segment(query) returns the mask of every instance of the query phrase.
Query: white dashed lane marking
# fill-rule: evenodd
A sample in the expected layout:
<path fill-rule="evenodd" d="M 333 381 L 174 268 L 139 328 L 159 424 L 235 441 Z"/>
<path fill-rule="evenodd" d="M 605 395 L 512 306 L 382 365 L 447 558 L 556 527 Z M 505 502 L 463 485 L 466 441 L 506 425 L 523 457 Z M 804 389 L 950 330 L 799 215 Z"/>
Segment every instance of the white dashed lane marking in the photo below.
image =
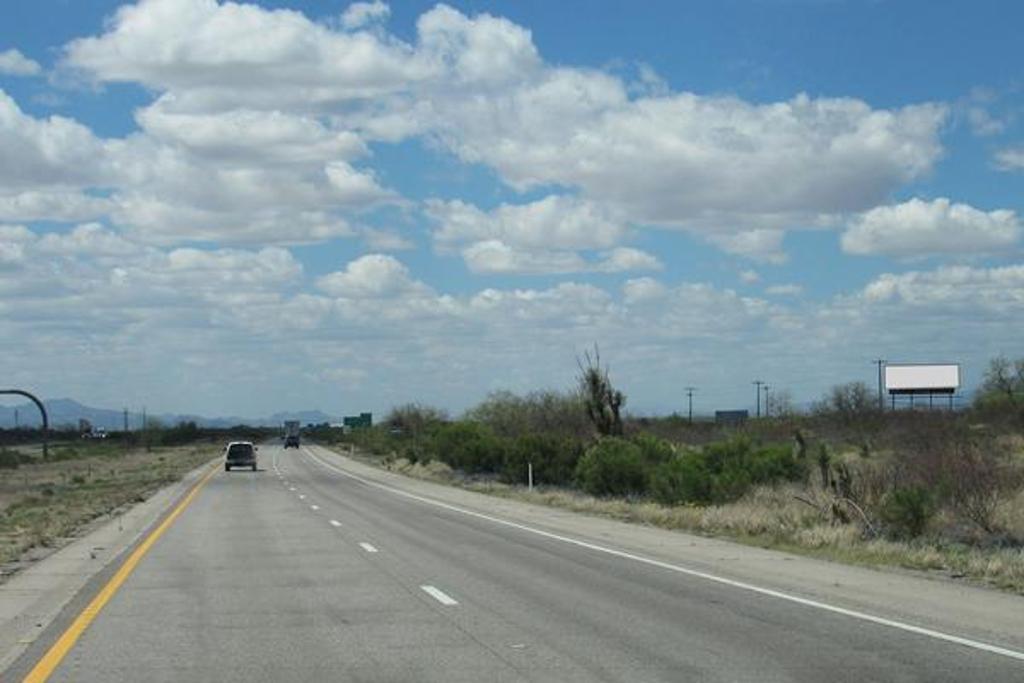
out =
<path fill-rule="evenodd" d="M 359 544 L 362 549 L 369 553 L 377 553 L 378 549 L 371 544 L 364 542 L 360 542 Z"/>
<path fill-rule="evenodd" d="M 420 588 L 429 595 L 445 606 L 454 606 L 459 604 L 457 601 L 439 589 L 431 585 L 421 585 Z"/>

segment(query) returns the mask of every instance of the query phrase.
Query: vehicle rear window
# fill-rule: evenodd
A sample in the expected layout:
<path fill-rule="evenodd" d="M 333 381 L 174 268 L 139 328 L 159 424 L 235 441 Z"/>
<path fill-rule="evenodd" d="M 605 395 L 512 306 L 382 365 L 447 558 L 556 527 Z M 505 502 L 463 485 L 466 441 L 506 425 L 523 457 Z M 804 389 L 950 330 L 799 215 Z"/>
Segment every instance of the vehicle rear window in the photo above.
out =
<path fill-rule="evenodd" d="M 229 455 L 234 456 L 250 456 L 253 452 L 253 447 L 249 444 L 234 444 L 229 447 Z"/>

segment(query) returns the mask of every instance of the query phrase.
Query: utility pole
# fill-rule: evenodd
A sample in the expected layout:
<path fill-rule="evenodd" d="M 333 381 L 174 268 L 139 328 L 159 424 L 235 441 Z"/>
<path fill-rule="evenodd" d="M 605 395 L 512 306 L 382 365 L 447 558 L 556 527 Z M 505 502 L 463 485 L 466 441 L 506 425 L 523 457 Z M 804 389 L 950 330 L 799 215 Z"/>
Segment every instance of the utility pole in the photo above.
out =
<path fill-rule="evenodd" d="M 129 430 L 128 415 L 128 409 L 124 407 L 123 412 L 123 430 L 126 435 Z"/>
<path fill-rule="evenodd" d="M 687 393 L 688 401 L 688 420 L 691 424 L 693 420 L 693 394 L 696 390 L 696 387 L 688 386 L 690 387 L 684 387 Z"/>
<path fill-rule="evenodd" d="M 19 429 L 20 426 L 19 411 L 16 407 L 14 410 L 14 415 L 15 429 Z"/>
<path fill-rule="evenodd" d="M 756 380 L 752 383 L 756 386 L 756 417 L 760 418 L 761 410 L 760 411 L 761 404 L 761 386 L 765 384 L 762 380 Z"/>
<path fill-rule="evenodd" d="M 763 387 L 764 393 L 765 414 L 766 418 L 770 416 L 769 391 L 770 386 L 766 383 Z"/>
<path fill-rule="evenodd" d="M 878 366 L 878 396 L 879 412 L 884 411 L 883 384 L 883 367 L 887 361 L 884 359 L 877 359 L 872 362 Z"/>

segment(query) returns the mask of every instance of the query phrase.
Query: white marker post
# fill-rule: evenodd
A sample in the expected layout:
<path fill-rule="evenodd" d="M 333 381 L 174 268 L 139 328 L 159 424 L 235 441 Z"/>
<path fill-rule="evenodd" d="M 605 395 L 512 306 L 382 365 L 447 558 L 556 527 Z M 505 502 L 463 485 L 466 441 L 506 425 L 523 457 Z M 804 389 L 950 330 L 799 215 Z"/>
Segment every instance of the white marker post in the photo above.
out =
<path fill-rule="evenodd" d="M 532 462 L 528 462 L 528 490 L 532 492 L 533 488 L 533 475 Z"/>

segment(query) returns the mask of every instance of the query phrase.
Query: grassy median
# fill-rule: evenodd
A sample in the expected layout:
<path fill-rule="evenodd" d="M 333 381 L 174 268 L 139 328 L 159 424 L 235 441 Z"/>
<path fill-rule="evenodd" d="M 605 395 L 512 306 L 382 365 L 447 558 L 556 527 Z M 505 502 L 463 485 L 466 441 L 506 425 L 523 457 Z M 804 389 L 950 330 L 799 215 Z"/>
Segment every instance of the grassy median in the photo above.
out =
<path fill-rule="evenodd" d="M 0 560 L 0 572 L 8 574 L 18 569 L 19 561 L 35 559 L 50 552 L 78 534 L 93 521 L 144 500 L 162 487 L 179 480 L 188 472 L 219 454 L 218 446 L 208 444 L 153 448 L 150 452 L 141 448 L 129 448 L 117 443 L 84 441 L 53 445 L 48 460 L 26 450 L 0 449 Z"/>

